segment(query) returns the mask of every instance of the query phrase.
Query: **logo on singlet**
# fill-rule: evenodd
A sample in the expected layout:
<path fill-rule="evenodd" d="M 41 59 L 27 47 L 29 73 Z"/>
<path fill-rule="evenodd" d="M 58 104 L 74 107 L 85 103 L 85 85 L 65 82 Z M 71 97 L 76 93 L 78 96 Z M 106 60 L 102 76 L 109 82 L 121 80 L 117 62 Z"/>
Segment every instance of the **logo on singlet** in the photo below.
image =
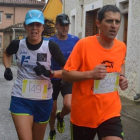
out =
<path fill-rule="evenodd" d="M 108 66 L 106 67 L 113 68 L 114 64 L 114 63 L 107 60 L 104 61 L 100 63 L 102 64 L 106 64 Z"/>
<path fill-rule="evenodd" d="M 47 54 L 45 53 L 37 53 L 37 61 L 44 62 L 48 61 L 47 60 Z"/>
<path fill-rule="evenodd" d="M 27 56 L 23 55 L 21 61 L 21 67 L 23 63 L 24 62 L 28 63 L 28 61 L 30 58 L 30 56 Z"/>

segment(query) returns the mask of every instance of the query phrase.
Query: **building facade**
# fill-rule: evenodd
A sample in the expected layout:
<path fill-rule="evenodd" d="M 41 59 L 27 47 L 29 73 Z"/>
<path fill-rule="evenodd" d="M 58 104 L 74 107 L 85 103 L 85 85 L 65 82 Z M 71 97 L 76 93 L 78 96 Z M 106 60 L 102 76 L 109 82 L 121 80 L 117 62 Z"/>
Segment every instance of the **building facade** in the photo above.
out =
<path fill-rule="evenodd" d="M 0 36 L 0 57 L 2 57 L 3 50 L 7 47 L 7 43 L 8 43 L 13 39 L 15 39 L 15 32 L 20 32 L 20 28 L 21 30 L 22 33 L 23 31 L 23 27 L 18 28 L 17 25 L 19 22 L 19 25 L 24 22 L 24 19 L 26 14 L 28 10 L 35 9 L 42 10 L 45 4 L 46 3 L 42 1 L 32 0 L 0 0 L 0 31 L 1 29 Z M 10 27 L 11 27 L 9 37 L 7 33 L 7 32 L 9 28 Z M 3 37 L 5 30 L 6 32 L 5 34 L 7 39 L 4 39 L 4 35 Z M 19 36 L 20 38 L 20 33 Z M 9 41 L 4 41 L 7 40 Z M 14 26 L 15 25 L 17 26 Z M 15 27 L 17 28 L 14 28 Z"/>
<path fill-rule="evenodd" d="M 121 24 L 120 29 L 116 38 L 126 43 L 127 47 L 126 64 L 125 66 L 126 68 L 125 74 L 129 82 L 129 88 L 125 91 L 120 91 L 120 94 L 132 100 L 136 94 L 140 94 L 140 38 L 140 29 L 139 25 L 140 21 L 140 0 L 62 0 L 63 4 L 63 12 L 69 15 L 71 21 L 70 32 L 72 34 L 76 35 L 80 38 L 96 34 L 98 33 L 98 29 L 95 22 L 97 17 L 97 11 L 103 6 L 108 4 L 112 4 L 117 6 L 121 10 L 122 14 Z"/>

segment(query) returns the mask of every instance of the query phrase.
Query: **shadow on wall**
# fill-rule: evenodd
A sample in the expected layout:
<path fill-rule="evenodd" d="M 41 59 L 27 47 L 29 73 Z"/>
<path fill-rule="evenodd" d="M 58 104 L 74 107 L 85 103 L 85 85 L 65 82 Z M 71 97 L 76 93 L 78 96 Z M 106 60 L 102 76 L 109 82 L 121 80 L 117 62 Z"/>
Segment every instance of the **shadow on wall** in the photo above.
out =
<path fill-rule="evenodd" d="M 83 38 L 82 37 L 82 32 L 79 32 L 78 35 L 79 39 Z"/>

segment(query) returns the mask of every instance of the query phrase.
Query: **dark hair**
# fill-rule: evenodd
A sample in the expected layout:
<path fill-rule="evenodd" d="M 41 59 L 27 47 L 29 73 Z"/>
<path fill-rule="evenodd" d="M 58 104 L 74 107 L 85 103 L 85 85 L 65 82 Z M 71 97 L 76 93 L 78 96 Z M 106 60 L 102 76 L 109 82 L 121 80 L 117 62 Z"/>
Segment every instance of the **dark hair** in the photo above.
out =
<path fill-rule="evenodd" d="M 97 20 L 99 20 L 101 22 L 104 18 L 105 12 L 109 12 L 110 11 L 116 13 L 116 12 L 120 13 L 121 16 L 121 12 L 117 6 L 113 5 L 106 5 L 104 6 L 98 10 L 97 15 Z"/>
<path fill-rule="evenodd" d="M 46 36 L 49 37 L 54 35 L 56 31 L 55 28 L 54 21 L 49 19 L 45 19 L 44 24 L 44 31 L 42 32 L 42 36 Z M 22 23 L 25 25 L 23 26 L 28 26 L 24 23 L 26 22 Z"/>
<path fill-rule="evenodd" d="M 49 19 L 45 19 L 44 27 L 44 31 L 42 33 L 43 36 L 45 36 L 49 37 L 54 35 L 55 34 L 55 30 L 54 21 Z"/>
<path fill-rule="evenodd" d="M 58 15 L 57 14 L 56 21 L 56 25 L 58 23 L 62 25 L 66 24 L 70 24 L 70 20 L 68 15 L 63 13 Z"/>

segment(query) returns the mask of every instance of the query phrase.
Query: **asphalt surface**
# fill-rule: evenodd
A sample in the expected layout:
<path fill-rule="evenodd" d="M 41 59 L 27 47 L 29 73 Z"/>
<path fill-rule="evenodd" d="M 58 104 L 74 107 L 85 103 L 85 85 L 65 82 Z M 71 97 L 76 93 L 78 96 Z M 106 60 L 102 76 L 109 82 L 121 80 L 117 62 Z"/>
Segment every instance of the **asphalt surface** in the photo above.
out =
<path fill-rule="evenodd" d="M 6 81 L 4 78 L 3 74 L 5 69 L 3 65 L 1 63 L 0 65 L 0 100 L 1 98 L 0 105 L 0 140 L 18 140 L 18 139 L 14 125 L 10 114 L 9 108 L 10 100 L 10 96 L 13 84 L 14 84 L 14 80 L 16 77 L 16 72 L 17 68 L 16 66 L 12 66 L 12 70 L 14 75 L 14 79 L 11 81 Z M 140 140 L 140 102 L 135 102 L 125 98 L 126 97 L 121 97 L 122 105 L 122 112 L 121 110 L 122 118 L 122 122 L 124 130 L 124 134 L 125 134 L 124 140 Z M 70 125 L 69 118 L 70 120 L 70 115 L 67 115 L 65 118 L 65 123 L 66 129 L 65 133 L 61 134 L 57 132 L 56 139 L 57 140 L 70 140 Z M 59 96 L 58 101 L 58 109 L 61 110 L 62 104 L 63 103 L 62 98 L 63 97 Z M 44 140 L 47 140 L 49 131 L 49 127 L 47 127 L 47 128 Z M 94 140 L 98 140 L 96 137 Z"/>

